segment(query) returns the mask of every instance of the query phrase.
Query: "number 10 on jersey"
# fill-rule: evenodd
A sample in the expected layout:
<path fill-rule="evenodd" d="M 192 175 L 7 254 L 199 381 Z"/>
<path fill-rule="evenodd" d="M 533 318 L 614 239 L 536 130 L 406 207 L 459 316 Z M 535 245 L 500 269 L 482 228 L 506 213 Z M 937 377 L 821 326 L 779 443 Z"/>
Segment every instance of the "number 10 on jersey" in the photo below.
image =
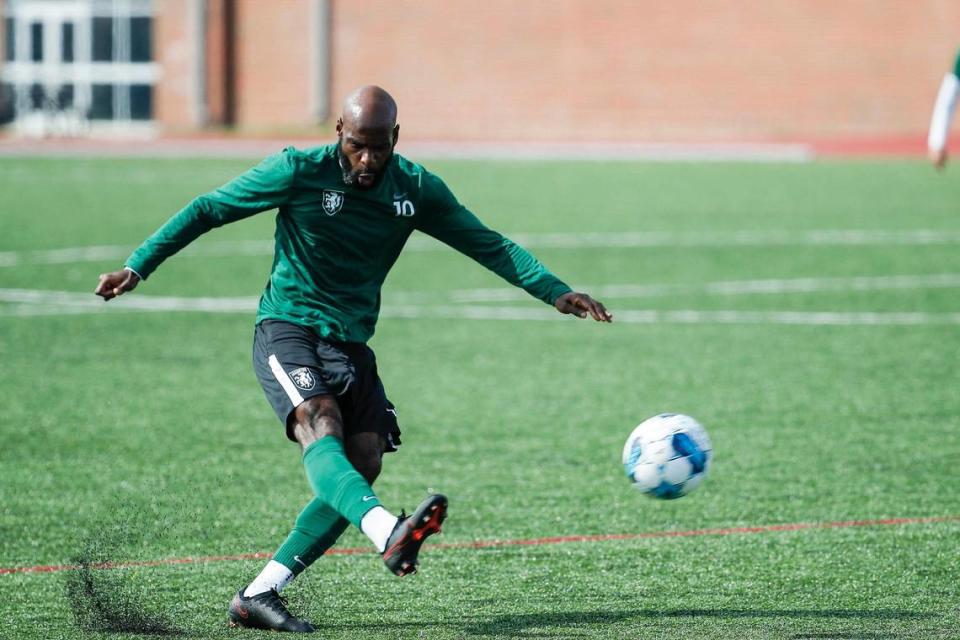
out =
<path fill-rule="evenodd" d="M 413 203 L 409 200 L 396 200 L 392 203 L 394 204 L 396 216 L 411 217 L 415 214 L 415 209 Z"/>

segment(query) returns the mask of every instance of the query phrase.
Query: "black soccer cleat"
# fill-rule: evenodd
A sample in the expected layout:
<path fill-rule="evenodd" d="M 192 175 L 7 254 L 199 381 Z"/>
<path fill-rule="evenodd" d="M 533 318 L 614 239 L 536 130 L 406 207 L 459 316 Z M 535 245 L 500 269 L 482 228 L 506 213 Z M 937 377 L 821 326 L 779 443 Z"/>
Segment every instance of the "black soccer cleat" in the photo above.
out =
<path fill-rule="evenodd" d="M 443 494 L 435 494 L 430 496 L 421 503 L 410 517 L 401 515 L 387 542 L 386 548 L 382 555 L 384 562 L 388 569 L 398 576 L 403 576 L 416 572 L 418 564 L 418 553 L 423 542 L 428 536 L 441 531 L 441 524 L 446 516 L 448 501 Z"/>
<path fill-rule="evenodd" d="M 311 633 L 315 631 L 314 627 L 307 621 L 294 617 L 286 607 L 286 601 L 275 589 L 250 597 L 243 597 L 243 588 L 233 598 L 228 608 L 229 627 L 233 628 L 241 627 L 289 632 Z"/>

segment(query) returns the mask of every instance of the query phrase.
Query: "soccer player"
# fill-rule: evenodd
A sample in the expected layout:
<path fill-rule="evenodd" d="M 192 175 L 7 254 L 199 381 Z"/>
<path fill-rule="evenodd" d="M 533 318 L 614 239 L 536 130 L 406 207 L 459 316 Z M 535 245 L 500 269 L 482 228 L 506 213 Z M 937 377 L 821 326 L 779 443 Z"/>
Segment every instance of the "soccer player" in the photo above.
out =
<path fill-rule="evenodd" d="M 960 52 L 958 54 L 953 71 L 945 74 L 940 87 L 932 115 L 928 137 L 928 151 L 930 159 L 936 168 L 941 169 L 945 167 L 948 156 L 948 137 L 951 121 L 955 110 L 958 93 L 960 93 Z"/>
<path fill-rule="evenodd" d="M 448 507 L 444 495 L 429 495 L 409 517 L 394 515 L 383 506 L 371 487 L 381 470 L 382 454 L 398 450 L 400 435 L 395 408 L 386 397 L 368 341 L 373 334 L 379 310 L 381 285 L 411 233 L 417 229 L 443 241 L 561 312 L 608 323 L 613 319 L 603 305 L 584 293 L 576 293 L 522 248 L 484 225 L 454 197 L 441 179 L 393 151 L 399 136 L 396 104 L 389 94 L 377 86 L 357 88 L 345 101 L 334 144 L 306 150 L 287 148 L 214 191 L 193 200 L 134 251 L 121 270 L 101 275 L 95 293 L 107 300 L 132 290 L 164 261 L 208 230 L 276 207 L 275 256 L 270 277 L 260 300 L 254 335 L 253 360 L 255 372 L 289 439 L 300 444 L 306 476 L 316 496 L 297 517 L 292 531 L 257 577 L 235 595 L 227 609 L 230 625 L 286 631 L 312 632 L 311 624 L 290 614 L 279 592 L 326 551 L 351 523 L 368 536 L 390 571 L 402 576 L 416 571 L 421 543 L 440 528 Z"/>

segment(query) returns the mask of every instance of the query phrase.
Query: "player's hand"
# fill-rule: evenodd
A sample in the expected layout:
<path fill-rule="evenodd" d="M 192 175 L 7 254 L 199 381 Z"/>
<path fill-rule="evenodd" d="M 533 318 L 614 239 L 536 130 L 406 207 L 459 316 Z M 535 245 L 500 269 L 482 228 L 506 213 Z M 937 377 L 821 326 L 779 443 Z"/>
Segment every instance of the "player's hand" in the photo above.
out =
<path fill-rule="evenodd" d="M 941 149 L 931 149 L 929 152 L 929 158 L 936 169 L 941 170 L 947 165 L 948 153 L 946 147 Z"/>
<path fill-rule="evenodd" d="M 100 275 L 98 284 L 94 292 L 97 295 L 102 297 L 107 301 L 135 288 L 140 281 L 140 277 L 135 273 L 127 268 L 109 273 Z"/>
<path fill-rule="evenodd" d="M 588 294 L 573 292 L 569 292 L 558 297 L 554 304 L 558 311 L 565 314 L 573 314 L 580 318 L 586 318 L 588 314 L 595 320 L 601 322 L 612 322 L 613 316 L 606 309 L 602 303 L 593 299 Z"/>

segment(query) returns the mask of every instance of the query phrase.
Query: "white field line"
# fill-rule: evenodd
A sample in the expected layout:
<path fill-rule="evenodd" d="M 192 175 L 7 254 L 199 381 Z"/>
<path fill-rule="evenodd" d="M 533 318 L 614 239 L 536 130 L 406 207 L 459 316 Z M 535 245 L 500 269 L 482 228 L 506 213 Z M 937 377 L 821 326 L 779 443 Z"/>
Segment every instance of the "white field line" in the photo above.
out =
<path fill-rule="evenodd" d="M 732 296 L 736 295 L 868 291 L 951 288 L 960 287 L 960 274 L 946 273 L 944 274 L 879 276 L 745 280 L 737 281 L 719 281 L 700 284 L 645 284 L 579 285 L 575 289 L 589 293 L 600 299 L 647 298 L 687 294 Z M 478 302 L 501 302 L 523 300 L 530 296 L 525 292 L 513 287 L 506 286 L 501 288 L 482 288 L 449 291 L 450 301 L 463 303 Z M 403 294 L 410 296 L 420 296 L 424 294 Z"/>
<path fill-rule="evenodd" d="M 132 294 L 122 296 L 108 303 L 91 293 L 85 293 L 23 289 L 0 289 L 0 302 L 15 303 L 21 307 L 46 306 L 72 310 L 77 313 L 107 311 L 115 308 L 126 311 L 186 311 L 219 313 L 248 312 L 256 310 L 258 297 L 173 297 Z"/>
<path fill-rule="evenodd" d="M 124 245 L 101 245 L 45 250 L 0 252 L 0 267 L 24 266 L 29 265 L 86 263 L 91 262 L 121 261 L 129 257 L 135 247 Z M 181 251 L 177 256 L 200 257 L 258 256 L 272 255 L 274 251 L 274 241 L 250 240 L 252 241 L 220 241 L 204 242 L 190 246 Z"/>
<path fill-rule="evenodd" d="M 960 230 L 826 230 L 789 231 L 671 232 L 616 232 L 514 233 L 508 235 L 512 240 L 529 249 L 673 248 L 800 246 L 915 246 L 960 244 Z M 0 252 L 0 267 L 7 266 L 121 261 L 128 257 L 134 248 L 128 245 L 102 245 L 44 250 L 14 251 Z M 185 249 L 179 255 L 197 257 L 250 256 L 273 255 L 274 244 L 273 240 L 250 240 L 246 241 L 202 241 Z M 407 243 L 405 250 L 418 252 L 450 249 L 426 236 L 415 234 Z"/>
<path fill-rule="evenodd" d="M 716 311 L 684 310 L 628 310 L 616 311 L 615 322 L 632 324 L 772 324 L 797 325 L 960 325 L 960 313 L 896 312 L 821 312 L 720 310 Z M 194 298 L 154 297 L 132 294 L 106 304 L 91 294 L 15 289 L 0 289 L 0 301 L 14 304 L 0 306 L 0 316 L 34 316 L 112 312 L 157 312 L 180 311 L 253 314 L 258 299 L 251 297 L 229 298 Z M 503 307 L 447 305 L 387 305 L 381 311 L 381 318 L 541 321 L 569 320 L 547 307 Z"/>
<path fill-rule="evenodd" d="M 655 297 L 683 294 L 734 296 L 738 295 L 930 289 L 960 287 L 960 273 L 939 274 L 745 280 L 719 281 L 698 284 L 640 284 L 586 285 L 576 287 L 604 299 Z M 249 310 L 257 305 L 258 297 L 174 297 L 154 296 L 137 293 L 115 299 L 111 304 L 133 310 L 155 310 L 228 312 Z M 506 286 L 501 288 L 484 288 L 429 292 L 425 291 L 395 291 L 384 294 L 385 303 L 389 305 L 395 301 L 413 301 L 421 305 L 446 301 L 460 303 L 526 301 L 531 297 L 526 292 L 515 287 Z M 28 304 L 58 305 L 64 307 L 102 307 L 105 302 L 90 293 L 11 288 L 0 290 L 0 302 Z"/>
<path fill-rule="evenodd" d="M 715 311 L 683 310 L 617 310 L 614 318 L 615 322 L 633 324 L 754 324 L 859 326 L 867 325 L 960 325 L 960 313 L 896 312 L 818 312 L 721 310 Z M 501 320 L 524 321 L 561 321 L 567 319 L 551 309 L 518 307 L 470 307 L 436 305 L 432 306 L 409 306 L 385 307 L 381 313 L 383 317 L 414 319 L 436 319 Z"/>

